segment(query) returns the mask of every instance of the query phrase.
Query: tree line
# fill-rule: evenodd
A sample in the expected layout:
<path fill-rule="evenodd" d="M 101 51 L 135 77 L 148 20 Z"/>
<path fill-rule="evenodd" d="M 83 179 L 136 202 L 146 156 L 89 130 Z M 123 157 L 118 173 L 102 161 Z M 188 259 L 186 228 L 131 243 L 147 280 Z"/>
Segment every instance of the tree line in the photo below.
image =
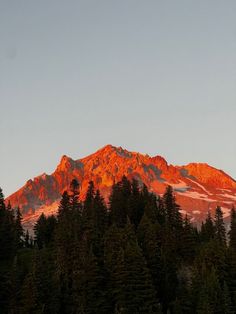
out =
<path fill-rule="evenodd" d="M 130 181 L 124 176 L 121 181 L 113 184 L 108 204 L 104 200 L 99 191 L 95 190 L 94 183 L 90 181 L 84 202 L 79 200 L 79 184 L 74 178 L 69 189 L 63 193 L 56 216 L 41 215 L 34 226 L 34 238 L 30 237 L 28 232 L 22 229 L 22 216 L 19 208 L 13 210 L 10 204 L 5 204 L 4 197 L 0 189 L 0 313 L 23 314 L 38 313 L 57 314 L 172 314 L 236 314 L 236 210 L 232 207 L 230 229 L 226 231 L 221 208 L 217 206 L 213 218 L 210 213 L 199 229 L 193 225 L 187 215 L 182 217 L 172 187 L 168 186 L 163 196 L 157 196 L 148 191 L 147 187 L 134 179 Z"/>

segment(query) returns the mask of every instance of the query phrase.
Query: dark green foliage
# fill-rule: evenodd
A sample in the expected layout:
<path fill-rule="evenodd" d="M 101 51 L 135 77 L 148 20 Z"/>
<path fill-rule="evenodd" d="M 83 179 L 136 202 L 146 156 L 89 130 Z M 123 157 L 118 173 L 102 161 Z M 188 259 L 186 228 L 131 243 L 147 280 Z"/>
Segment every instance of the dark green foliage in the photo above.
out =
<path fill-rule="evenodd" d="M 227 244 L 222 210 L 217 206 L 214 221 L 209 213 L 200 231 L 194 227 L 187 216 L 183 219 L 172 188 L 168 186 L 162 198 L 158 197 L 148 191 L 145 185 L 141 186 L 136 179 L 130 182 L 124 175 L 121 181 L 113 185 L 108 209 L 99 191 L 95 191 L 94 182 L 90 181 L 84 202 L 79 199 L 79 184 L 75 179 L 71 183 L 68 190 L 63 193 L 56 217 L 41 215 L 34 226 L 34 242 L 30 236 L 28 230 L 24 233 L 21 225 L 22 217 L 19 209 L 15 210 L 5 204 L 3 195 L 0 189 L 0 312 L 4 314 L 32 314 L 36 313 L 57 314 L 153 314 L 157 313 L 172 314 L 236 314 L 236 216 L 234 207 L 232 211 L 228 245 Z"/>
<path fill-rule="evenodd" d="M 131 223 L 135 225 L 136 229 L 137 228 L 143 215 L 144 211 L 144 203 L 140 193 L 139 188 L 138 181 L 134 179 L 133 178 L 131 185 L 131 191 L 130 195 L 128 199 L 127 208 L 127 213 Z"/>
<path fill-rule="evenodd" d="M 116 224 L 119 227 L 124 227 L 127 222 L 128 210 L 128 200 L 131 194 L 131 185 L 129 181 L 128 181 L 126 177 L 123 177 L 121 181 L 113 185 L 111 194 L 110 199 L 110 204 L 111 222 Z"/>
<path fill-rule="evenodd" d="M 168 186 L 165 193 L 163 197 L 163 202 L 166 218 L 165 220 L 171 230 L 175 232 L 176 231 L 178 232 L 182 227 L 182 218 L 180 212 L 179 213 L 180 208 L 178 204 L 176 202 L 175 197 L 173 192 L 173 188 L 170 186 Z"/>
<path fill-rule="evenodd" d="M 226 245 L 226 233 L 224 223 L 223 217 L 223 213 L 220 207 L 218 206 L 217 206 L 215 214 L 215 229 L 217 242 L 218 240 L 222 245 Z"/>
<path fill-rule="evenodd" d="M 34 227 L 35 241 L 39 249 L 43 249 L 41 248 L 46 247 L 53 241 L 54 233 L 55 228 L 57 223 L 56 219 L 53 215 L 51 216 L 46 217 L 44 214 L 41 214 L 41 215 L 36 223 Z M 26 240 L 29 241 L 29 239 Z"/>
<path fill-rule="evenodd" d="M 0 261 L 3 260 L 7 260 L 13 257 L 15 253 L 16 249 L 16 237 L 14 215 L 10 205 L 9 203 L 7 207 L 5 205 L 4 198 L 1 188 L 0 191 Z"/>
<path fill-rule="evenodd" d="M 16 211 L 15 224 L 15 230 L 16 236 L 15 234 L 16 240 L 16 244 L 17 248 L 21 248 L 23 245 L 23 239 L 24 233 L 22 225 L 22 216 L 19 206 Z"/>
<path fill-rule="evenodd" d="M 229 245 L 232 250 L 236 252 L 236 211 L 234 207 L 233 207 L 231 211 L 231 220 L 230 224 L 229 239 Z"/>
<path fill-rule="evenodd" d="M 214 239 L 215 237 L 215 231 L 216 233 L 215 227 L 210 213 L 209 211 L 205 222 L 203 224 L 202 222 L 201 231 L 201 237 L 202 241 L 207 242 Z"/>
<path fill-rule="evenodd" d="M 27 248 L 31 247 L 30 246 L 30 239 L 29 232 L 27 229 L 25 234 L 24 241 L 24 246 Z"/>
<path fill-rule="evenodd" d="M 137 236 L 139 244 L 147 261 L 147 265 L 151 273 L 153 285 L 155 286 L 157 293 L 160 288 L 161 264 L 161 246 L 159 234 L 160 234 L 160 225 L 157 223 L 152 223 L 146 215 L 145 213 L 139 225 L 138 230 Z"/>
<path fill-rule="evenodd" d="M 180 250 L 182 258 L 187 262 L 191 263 L 193 260 L 195 256 L 195 252 L 197 245 L 198 236 L 198 232 L 192 225 L 187 215 L 186 214 L 185 220 L 184 218 L 183 225 L 182 234 L 180 242 Z"/>

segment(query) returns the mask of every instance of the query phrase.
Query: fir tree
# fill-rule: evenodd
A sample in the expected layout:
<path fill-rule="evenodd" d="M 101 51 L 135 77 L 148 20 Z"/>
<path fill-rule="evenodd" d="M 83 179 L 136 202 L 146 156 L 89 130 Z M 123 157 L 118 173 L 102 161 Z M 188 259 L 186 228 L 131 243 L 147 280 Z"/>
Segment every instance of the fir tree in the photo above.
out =
<path fill-rule="evenodd" d="M 215 228 L 213 220 L 210 213 L 209 211 L 206 219 L 204 223 L 202 223 L 201 230 L 201 237 L 204 242 L 210 241 L 211 240 L 215 238 Z"/>
<path fill-rule="evenodd" d="M 159 313 L 159 307 L 155 290 L 153 286 L 148 268 L 146 266 L 145 261 L 136 242 L 127 244 L 124 251 L 124 260 L 123 287 L 125 295 L 124 306 L 127 310 L 128 313 L 133 313 L 137 312 L 144 313 Z"/>
<path fill-rule="evenodd" d="M 127 178 L 123 176 L 122 180 L 119 182 L 113 185 L 110 197 L 110 208 L 109 208 L 111 215 L 111 219 L 112 223 L 114 223 L 119 227 L 124 227 L 127 222 L 128 210 L 127 205 L 128 207 L 128 200 L 131 194 L 131 185 Z"/>
<path fill-rule="evenodd" d="M 168 186 L 164 195 L 163 196 L 163 203 L 165 208 L 166 218 L 166 222 L 170 228 L 174 231 L 179 230 L 182 228 L 182 218 L 180 212 L 179 213 L 180 208 L 178 204 L 176 202 L 175 197 L 173 192 L 173 188 L 170 186 Z"/>
<path fill-rule="evenodd" d="M 13 213 L 10 205 L 6 209 L 4 198 L 4 196 L 1 189 L 0 190 L 0 261 L 2 260 L 6 260 L 13 258 L 15 254 L 16 247 L 15 234 L 15 225 Z"/>
<path fill-rule="evenodd" d="M 215 214 L 215 222 L 216 238 L 219 243 L 223 245 L 226 245 L 226 233 L 224 223 L 223 217 L 223 213 L 220 207 L 218 206 L 217 206 Z"/>
<path fill-rule="evenodd" d="M 181 255 L 184 261 L 187 262 L 192 262 L 195 256 L 196 242 L 196 233 L 197 233 L 191 224 L 189 219 L 187 215 L 186 215 L 184 220 L 183 222 L 183 226 L 181 240 L 180 245 Z"/>
<path fill-rule="evenodd" d="M 143 254 L 147 262 L 147 265 L 151 273 L 153 283 L 157 292 L 159 292 L 160 287 L 161 263 L 161 254 L 160 241 L 159 232 L 160 226 L 151 222 L 145 213 L 139 225 L 137 235 L 139 244 L 143 252 Z"/>
<path fill-rule="evenodd" d="M 46 222 L 47 220 L 45 215 L 42 213 L 36 223 L 34 227 L 35 240 L 37 244 L 39 249 L 41 249 L 45 246 L 46 242 L 46 227 L 47 229 Z"/>
<path fill-rule="evenodd" d="M 15 225 L 16 235 L 16 242 L 17 248 L 21 248 L 23 245 L 23 241 L 24 231 L 22 225 L 22 216 L 19 206 L 16 211 Z"/>
<path fill-rule="evenodd" d="M 138 181 L 134 179 L 133 178 L 131 185 L 131 191 L 130 195 L 128 199 L 127 206 L 127 213 L 132 224 L 133 223 L 134 224 L 136 228 L 137 228 L 140 221 L 143 215 L 144 211 L 144 204 L 139 190 Z"/>
<path fill-rule="evenodd" d="M 234 206 L 231 211 L 231 219 L 230 223 L 229 240 L 229 246 L 232 250 L 236 252 L 236 212 Z"/>
<path fill-rule="evenodd" d="M 24 242 L 24 246 L 27 248 L 31 247 L 30 246 L 30 241 L 29 232 L 27 228 L 25 235 Z"/>

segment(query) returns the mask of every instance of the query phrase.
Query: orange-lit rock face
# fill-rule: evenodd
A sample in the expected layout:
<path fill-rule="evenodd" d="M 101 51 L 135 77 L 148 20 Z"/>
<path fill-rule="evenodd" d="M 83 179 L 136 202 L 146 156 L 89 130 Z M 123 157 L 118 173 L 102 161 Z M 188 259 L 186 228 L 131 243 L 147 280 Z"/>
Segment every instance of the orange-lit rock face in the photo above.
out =
<path fill-rule="evenodd" d="M 236 181 L 222 171 L 214 168 L 206 164 L 191 163 L 186 166 L 178 166 L 168 165 L 165 159 L 159 156 L 153 157 L 129 151 L 109 145 L 108 145 L 87 157 L 78 160 L 74 160 L 64 155 L 54 173 L 50 175 L 44 174 L 28 181 L 22 188 L 8 198 L 14 207 L 19 205 L 23 211 L 24 221 L 25 225 L 30 226 L 43 211 L 46 214 L 51 214 L 56 212 L 60 197 L 64 190 L 68 189 L 71 180 L 75 178 L 80 182 L 81 188 L 80 194 L 82 199 L 84 198 L 89 181 L 93 180 L 96 188 L 100 189 L 103 196 L 107 199 L 113 183 L 119 181 L 124 174 L 130 179 L 135 178 L 141 183 L 145 183 L 150 190 L 157 194 L 163 194 L 167 185 L 172 185 L 175 191 L 177 200 L 183 209 L 183 213 L 187 212 L 191 217 L 193 221 L 199 222 L 204 219 L 207 211 L 215 209 L 216 205 L 222 206 L 226 218 L 229 215 L 229 210 L 236 201 Z"/>

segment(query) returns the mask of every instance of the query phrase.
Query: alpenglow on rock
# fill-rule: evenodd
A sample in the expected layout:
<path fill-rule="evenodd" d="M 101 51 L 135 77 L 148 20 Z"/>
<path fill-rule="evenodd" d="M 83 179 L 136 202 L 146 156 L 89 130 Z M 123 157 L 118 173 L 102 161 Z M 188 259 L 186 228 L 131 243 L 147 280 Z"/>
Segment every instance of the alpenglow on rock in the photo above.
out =
<path fill-rule="evenodd" d="M 175 192 L 176 198 L 182 209 L 183 214 L 188 213 L 192 221 L 198 223 L 205 219 L 206 215 L 209 210 L 214 211 L 217 205 L 221 206 L 223 210 L 225 219 L 229 216 L 233 204 L 236 203 L 236 181 L 228 175 L 222 171 L 203 163 L 193 163 L 183 166 L 175 166 L 168 164 L 164 158 L 160 156 L 152 157 L 134 152 L 130 152 L 120 147 L 115 147 L 111 145 L 107 145 L 93 154 L 81 159 L 76 160 L 64 155 L 56 169 L 51 175 L 43 174 L 37 177 L 32 180 L 28 180 L 24 186 L 16 192 L 7 198 L 11 203 L 13 207 L 20 206 L 23 213 L 23 222 L 26 228 L 30 228 L 42 212 L 48 215 L 56 212 L 61 195 L 69 186 L 72 179 L 76 178 L 80 184 L 80 196 L 83 200 L 90 180 L 94 181 L 95 188 L 99 189 L 107 201 L 113 183 L 119 181 L 124 174 L 129 179 L 136 178 L 142 184 L 146 184 L 149 190 L 156 194 L 160 195 L 164 193 L 167 185 L 171 185 Z"/>

